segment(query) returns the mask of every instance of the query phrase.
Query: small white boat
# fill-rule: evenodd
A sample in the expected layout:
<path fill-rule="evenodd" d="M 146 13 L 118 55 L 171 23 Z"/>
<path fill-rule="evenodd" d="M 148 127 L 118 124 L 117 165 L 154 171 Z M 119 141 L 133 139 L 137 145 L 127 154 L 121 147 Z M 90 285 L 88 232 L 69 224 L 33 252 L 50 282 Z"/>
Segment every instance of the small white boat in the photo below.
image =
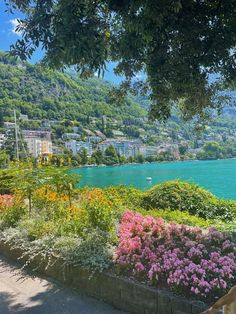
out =
<path fill-rule="evenodd" d="M 152 177 L 146 177 L 146 181 L 152 181 Z"/>

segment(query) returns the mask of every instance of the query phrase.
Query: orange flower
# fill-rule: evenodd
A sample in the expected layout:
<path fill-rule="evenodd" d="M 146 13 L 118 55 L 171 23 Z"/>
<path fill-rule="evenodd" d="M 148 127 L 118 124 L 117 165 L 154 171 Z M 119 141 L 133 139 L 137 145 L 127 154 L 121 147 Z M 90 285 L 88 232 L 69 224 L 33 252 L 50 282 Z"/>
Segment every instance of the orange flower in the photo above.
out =
<path fill-rule="evenodd" d="M 83 192 L 81 196 L 82 200 L 90 202 L 95 202 L 100 204 L 101 205 L 107 205 L 111 206 L 112 204 L 112 202 L 108 199 L 107 198 L 102 191 L 103 190 L 97 189 L 99 188 L 94 188 L 94 189 L 87 191 Z"/>
<path fill-rule="evenodd" d="M 36 191 L 35 196 L 43 199 L 49 202 L 64 201 L 68 201 L 68 196 L 64 195 L 65 194 L 60 194 L 52 190 L 51 190 L 47 187 L 42 187 Z"/>

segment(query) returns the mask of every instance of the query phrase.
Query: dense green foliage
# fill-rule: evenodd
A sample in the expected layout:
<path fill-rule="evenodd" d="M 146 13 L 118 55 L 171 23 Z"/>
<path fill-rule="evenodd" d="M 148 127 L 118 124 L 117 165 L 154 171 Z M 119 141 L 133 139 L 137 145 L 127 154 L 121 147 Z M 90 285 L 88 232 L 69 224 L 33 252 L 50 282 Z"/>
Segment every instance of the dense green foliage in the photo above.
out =
<path fill-rule="evenodd" d="M 102 189 L 107 198 L 113 202 L 114 203 L 121 207 L 127 208 L 135 210 L 141 206 L 141 202 L 143 197 L 143 191 L 140 190 L 135 188 L 129 187 L 123 186 L 125 185 L 121 185 L 119 186 L 108 187 L 103 189 Z"/>
<path fill-rule="evenodd" d="M 104 159 L 106 164 L 109 165 L 117 164 L 119 163 L 119 159 L 116 149 L 111 145 L 105 150 Z"/>
<path fill-rule="evenodd" d="M 227 158 L 236 157 L 236 144 L 235 142 L 227 143 L 208 142 L 204 144 L 202 151 L 198 153 L 196 157 L 199 159 L 218 159 Z"/>
<path fill-rule="evenodd" d="M 7 152 L 4 150 L 0 150 L 0 168 L 5 167 L 7 164 L 9 160 L 9 156 Z"/>
<path fill-rule="evenodd" d="M 143 200 L 143 206 L 147 209 L 164 209 L 169 208 L 175 210 L 185 211 L 192 215 L 196 215 L 203 218 L 208 218 L 212 219 L 217 218 L 227 221 L 231 221 L 235 217 L 236 213 L 236 202 L 219 199 L 209 192 L 200 187 L 196 185 L 185 182 L 175 181 L 169 181 L 164 183 L 156 185 L 148 191 L 146 193 Z"/>
<path fill-rule="evenodd" d="M 148 90 L 152 101 L 151 116 L 165 119 L 170 116 L 172 103 L 180 101 L 180 107 L 186 119 L 195 115 L 203 116 L 207 107 L 217 107 L 221 105 L 216 99 L 220 88 L 220 83 L 209 87 L 208 80 L 208 73 L 220 73 L 223 81 L 228 83 L 235 79 L 235 23 L 236 7 L 235 0 L 221 1 L 216 0 L 208 1 L 142 1 L 132 0 L 126 1 L 108 0 L 99 1 L 85 0 L 76 2 L 72 0 L 47 1 L 35 0 L 4 0 L 9 6 L 9 10 L 17 9 L 24 12 L 25 18 L 21 20 L 17 30 L 22 32 L 22 36 L 13 47 L 13 53 L 25 59 L 33 53 L 35 49 L 42 45 L 46 55 L 44 61 L 52 67 L 59 68 L 69 65 L 77 65 L 79 72 L 86 76 L 97 71 L 102 73 L 106 66 L 106 60 L 118 61 L 116 72 L 125 75 L 127 80 L 123 87 L 128 87 L 139 72 L 144 71 L 147 77 L 146 82 L 136 82 L 136 86 L 144 92 Z"/>
<path fill-rule="evenodd" d="M 37 120 L 60 120 L 71 120 L 64 123 L 69 126 L 73 126 L 73 121 L 79 121 L 85 124 L 88 122 L 90 117 L 102 117 L 102 115 L 115 118 L 130 118 L 141 117 L 145 115 L 145 111 L 130 98 L 121 106 L 111 104 L 109 93 L 111 89 L 111 85 L 99 79 L 91 79 L 87 81 L 61 72 L 54 72 L 51 70 L 42 69 L 40 66 L 20 63 L 15 64 L 1 52 L 0 57 L 0 117 L 6 121 L 13 119 L 13 109 L 17 109 L 17 113 L 27 114 L 30 119 Z M 36 126 L 38 121 L 35 121 Z"/>
<path fill-rule="evenodd" d="M 24 219 L 26 215 L 27 210 L 23 204 L 16 204 L 16 205 L 11 207 L 6 211 L 3 213 L 1 223 L 2 221 L 2 227 L 6 228 L 9 227 L 16 227 L 21 219 Z"/>

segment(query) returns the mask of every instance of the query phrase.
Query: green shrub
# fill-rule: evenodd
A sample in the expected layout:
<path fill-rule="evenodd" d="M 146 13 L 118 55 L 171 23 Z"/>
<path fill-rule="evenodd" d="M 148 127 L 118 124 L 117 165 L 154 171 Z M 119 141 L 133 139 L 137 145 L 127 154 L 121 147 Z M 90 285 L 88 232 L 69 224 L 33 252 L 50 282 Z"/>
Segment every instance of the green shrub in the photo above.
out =
<path fill-rule="evenodd" d="M 119 185 L 121 186 L 114 186 L 103 189 L 104 193 L 107 197 L 108 199 L 112 201 L 115 205 L 125 207 L 125 209 L 134 209 L 138 207 L 140 207 L 144 192 L 138 189 L 131 187 L 127 187 L 123 185 Z"/>
<path fill-rule="evenodd" d="M 177 210 L 165 209 L 166 210 L 160 209 L 150 210 L 148 211 L 144 209 L 140 209 L 137 211 L 144 215 L 149 215 L 156 218 L 160 217 L 164 219 L 164 220 L 168 222 L 172 222 L 180 224 L 184 224 L 189 226 L 205 228 L 213 227 L 218 229 L 220 231 L 227 233 L 235 234 L 236 236 L 236 219 L 231 222 L 225 222 L 221 220 L 213 219 L 207 219 L 207 220 L 194 215 L 192 215 L 187 212 L 185 212 Z"/>
<path fill-rule="evenodd" d="M 94 271 L 101 271 L 111 266 L 114 252 L 114 248 L 110 243 L 110 235 L 97 229 L 92 231 L 88 234 L 85 240 L 75 236 L 68 236 L 56 237 L 52 235 L 42 237 L 42 238 L 30 241 L 27 232 L 21 227 L 5 229 L 1 234 L 1 239 L 9 243 L 14 248 L 20 248 L 24 250 L 24 258 L 28 257 L 24 266 L 28 265 L 37 258 L 37 263 L 39 267 L 47 258 L 48 262 L 46 268 L 53 265 L 55 258 L 63 258 L 65 262 L 65 265 L 80 265 L 88 268 Z"/>
<path fill-rule="evenodd" d="M 101 230 L 106 232 L 110 232 L 113 229 L 115 221 L 114 220 L 113 209 L 107 204 L 101 204 L 93 202 L 89 202 L 86 208 L 88 219 L 89 226 L 93 228 L 97 228 Z"/>
<path fill-rule="evenodd" d="M 38 217 L 39 218 L 32 219 L 28 219 L 23 221 L 19 224 L 19 228 L 26 231 L 27 234 L 30 241 L 34 241 L 34 240 L 43 238 L 47 236 L 55 234 L 57 230 L 57 227 L 53 221 L 46 221 L 42 218 Z"/>
<path fill-rule="evenodd" d="M 2 226 L 5 228 L 12 227 L 16 227 L 19 221 L 26 215 L 27 211 L 25 207 L 23 206 L 15 205 L 4 211 L 1 218 L 2 218 Z"/>
<path fill-rule="evenodd" d="M 88 231 L 88 219 L 85 210 L 77 210 L 76 212 L 64 219 L 60 219 L 58 222 L 58 228 L 57 235 L 62 236 L 70 236 L 75 235 L 83 238 L 87 236 L 86 235 Z"/>
<path fill-rule="evenodd" d="M 175 210 L 186 211 L 192 215 L 196 215 L 202 218 L 207 219 L 212 219 L 216 218 L 221 219 L 225 221 L 231 221 L 235 216 L 236 202 L 232 201 L 222 200 L 216 197 L 211 193 L 200 187 L 196 185 L 185 182 L 175 181 L 167 181 L 169 182 L 162 183 L 155 186 L 145 193 L 143 198 L 142 205 L 145 209 L 164 209 L 169 208 Z"/>
<path fill-rule="evenodd" d="M 149 210 L 149 211 L 142 209 L 141 209 L 137 211 L 144 215 L 149 215 L 155 218 L 162 217 L 165 221 L 170 222 L 174 222 L 179 224 L 183 224 L 191 226 L 196 226 L 200 227 L 207 228 L 211 225 L 210 224 L 209 220 L 206 220 L 202 218 L 192 215 L 187 212 L 179 211 L 181 210 L 161 209 Z"/>
<path fill-rule="evenodd" d="M 112 264 L 113 248 L 110 243 L 110 238 L 108 234 L 97 229 L 90 232 L 84 240 L 78 238 L 73 241 L 71 240 L 66 240 L 62 238 L 58 238 L 55 240 L 54 249 L 65 259 L 65 264 L 80 265 L 89 268 L 93 270 L 101 271 L 108 268 Z"/>
<path fill-rule="evenodd" d="M 115 235 L 116 221 L 119 221 L 120 213 L 119 206 L 115 205 L 113 201 L 108 198 L 102 189 L 96 188 L 89 189 L 87 188 L 82 188 L 77 195 L 77 200 L 74 207 L 70 208 L 70 215 L 64 219 L 60 219 L 59 225 L 60 225 L 59 231 L 59 235 L 65 236 L 68 235 L 76 235 L 84 239 L 86 239 L 88 233 L 95 229 L 99 229 L 103 232 L 107 232 L 114 236 Z"/>
<path fill-rule="evenodd" d="M 88 229 L 99 229 L 105 232 L 112 232 L 115 226 L 115 220 L 119 215 L 116 208 L 114 208 L 113 202 L 108 199 L 101 189 L 94 188 L 88 191 L 82 195 L 80 202 L 81 207 L 85 211 L 84 215 L 86 215 L 88 224 Z"/>

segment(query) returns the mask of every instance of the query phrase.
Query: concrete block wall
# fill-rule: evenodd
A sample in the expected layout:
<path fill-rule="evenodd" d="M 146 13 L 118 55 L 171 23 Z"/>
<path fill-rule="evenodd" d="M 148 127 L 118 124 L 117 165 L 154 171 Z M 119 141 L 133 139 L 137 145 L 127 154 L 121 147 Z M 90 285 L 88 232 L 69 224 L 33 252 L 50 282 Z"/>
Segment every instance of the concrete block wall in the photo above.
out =
<path fill-rule="evenodd" d="M 147 314 L 200 314 L 203 310 L 207 308 L 206 304 L 199 302 L 195 302 L 175 295 L 171 292 L 157 289 L 140 284 L 126 278 L 119 277 L 110 272 L 95 273 L 93 274 L 87 269 L 80 267 L 64 266 L 63 261 L 58 259 L 53 266 L 45 269 L 47 262 L 42 263 L 37 272 L 41 273 L 77 289 L 81 294 L 85 294 L 92 297 L 103 300 L 117 308 L 130 313 Z M 16 260 L 24 253 L 18 249 L 13 249 L 8 245 L 0 241 L 0 254 L 12 259 Z M 30 266 L 32 270 L 39 265 L 39 260 L 35 259 Z"/>

